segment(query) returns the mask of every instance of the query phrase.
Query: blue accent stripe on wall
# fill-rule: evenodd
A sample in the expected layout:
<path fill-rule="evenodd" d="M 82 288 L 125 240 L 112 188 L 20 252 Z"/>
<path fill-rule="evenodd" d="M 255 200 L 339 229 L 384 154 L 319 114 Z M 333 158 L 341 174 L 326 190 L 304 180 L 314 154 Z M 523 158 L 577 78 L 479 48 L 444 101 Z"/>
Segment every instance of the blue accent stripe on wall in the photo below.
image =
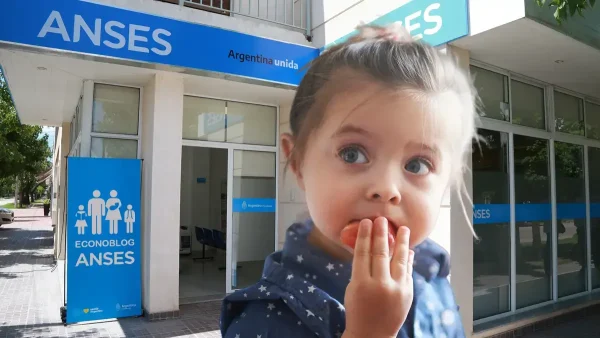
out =
<path fill-rule="evenodd" d="M 476 204 L 473 208 L 473 224 L 485 224 L 510 223 L 510 204 Z M 534 221 L 549 221 L 552 219 L 551 204 L 515 204 L 515 218 L 516 222 Z M 586 217 L 586 208 L 584 203 L 559 203 L 557 206 L 557 219 L 574 219 Z M 596 218 L 600 217 L 600 203 L 590 203 L 590 214 L 591 218 Z"/>

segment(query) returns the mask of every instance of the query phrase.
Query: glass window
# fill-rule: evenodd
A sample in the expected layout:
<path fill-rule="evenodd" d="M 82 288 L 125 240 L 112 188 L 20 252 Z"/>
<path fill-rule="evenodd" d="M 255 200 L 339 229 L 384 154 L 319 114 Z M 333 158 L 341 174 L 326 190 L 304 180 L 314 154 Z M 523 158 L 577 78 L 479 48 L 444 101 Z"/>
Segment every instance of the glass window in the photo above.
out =
<path fill-rule="evenodd" d="M 549 149 L 547 140 L 517 135 L 514 135 L 514 151 L 515 221 L 516 279 L 516 307 L 521 308 L 551 300 L 552 294 L 553 257 L 552 252 L 552 219 L 550 193 L 549 160 Z"/>
<path fill-rule="evenodd" d="M 555 158 L 557 213 L 557 231 L 558 241 L 557 254 L 558 296 L 561 297 L 586 291 L 586 226 L 585 187 L 583 159 L 583 146 L 559 142 L 555 142 Z"/>
<path fill-rule="evenodd" d="M 260 145 L 275 145 L 277 137 L 277 108 L 268 106 L 195 97 L 187 96 L 184 99 L 183 138 L 187 139 Z"/>
<path fill-rule="evenodd" d="M 233 248 L 231 258 L 232 273 L 231 278 L 233 288 L 244 288 L 249 286 L 261 277 L 265 259 L 274 251 L 275 239 L 276 220 L 275 216 L 276 206 L 276 158 L 275 153 L 269 153 L 239 150 L 235 150 L 233 156 L 233 176 L 232 237 Z"/>
<path fill-rule="evenodd" d="M 589 183 L 590 207 L 590 219 L 591 255 L 592 263 L 591 267 L 592 281 L 592 288 L 600 288 L 600 148 L 596 148 L 588 147 Z"/>
<path fill-rule="evenodd" d="M 587 128 L 587 137 L 595 139 L 600 140 L 600 105 L 593 104 L 589 102 L 585 102 L 585 109 Z"/>
<path fill-rule="evenodd" d="M 473 304 L 474 308 L 473 312 L 475 320 L 510 311 L 510 252 L 511 248 L 510 225 L 510 211 L 508 161 L 508 134 L 495 131 L 479 130 L 480 135 L 486 140 L 487 144 L 481 143 L 481 147 L 475 143 L 473 147 L 473 189 L 474 215 L 473 222 L 475 231 L 479 238 L 474 244 Z"/>
<path fill-rule="evenodd" d="M 225 142 L 226 114 L 226 101 L 203 98 L 189 96 L 185 96 L 183 106 L 183 138 L 188 139 L 210 141 L 221 142 Z"/>
<path fill-rule="evenodd" d="M 584 123 L 583 100 L 579 98 L 559 92 L 555 91 L 554 94 L 555 121 L 556 131 L 578 135 L 584 135 L 584 131 L 583 129 Z"/>
<path fill-rule="evenodd" d="M 514 80 L 511 80 L 511 87 L 512 111 L 512 119 L 513 123 L 529 127 L 541 129 L 545 129 L 545 97 L 543 88 L 538 87 Z"/>
<path fill-rule="evenodd" d="M 119 134 L 138 135 L 139 102 L 140 98 L 140 90 L 136 88 L 98 84 L 94 84 L 94 95 L 92 125 L 92 132 Z"/>
<path fill-rule="evenodd" d="M 277 132 L 277 109 L 274 107 L 259 105 L 234 102 L 227 102 L 227 142 L 238 143 L 274 146 L 276 144 Z"/>
<path fill-rule="evenodd" d="M 92 137 L 91 144 L 91 157 L 104 158 L 137 158 L 137 140 L 116 139 L 106 138 Z"/>
<path fill-rule="evenodd" d="M 471 66 L 471 72 L 475 78 L 475 86 L 477 90 L 483 106 L 481 107 L 480 116 L 505 121 L 510 121 L 509 97 L 508 82 L 508 77 L 503 75 L 476 67 Z"/>

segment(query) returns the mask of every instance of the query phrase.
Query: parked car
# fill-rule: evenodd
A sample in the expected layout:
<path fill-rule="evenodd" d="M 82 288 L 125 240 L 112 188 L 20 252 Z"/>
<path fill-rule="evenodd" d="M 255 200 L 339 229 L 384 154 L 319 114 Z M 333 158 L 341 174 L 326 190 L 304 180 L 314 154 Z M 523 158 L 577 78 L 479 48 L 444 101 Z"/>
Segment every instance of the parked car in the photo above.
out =
<path fill-rule="evenodd" d="M 9 224 L 13 222 L 14 220 L 14 211 L 4 208 L 0 208 L 0 226 L 4 224 Z"/>

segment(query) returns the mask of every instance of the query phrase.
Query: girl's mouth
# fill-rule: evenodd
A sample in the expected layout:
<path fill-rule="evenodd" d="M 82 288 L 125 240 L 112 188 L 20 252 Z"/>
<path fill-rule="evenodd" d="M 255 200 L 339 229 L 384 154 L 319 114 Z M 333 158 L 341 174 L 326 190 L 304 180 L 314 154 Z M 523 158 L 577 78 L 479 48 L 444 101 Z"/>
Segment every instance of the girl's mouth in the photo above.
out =
<path fill-rule="evenodd" d="M 340 239 L 343 244 L 353 249 L 355 248 L 357 239 L 360 220 L 352 220 L 347 226 L 343 228 L 340 235 Z M 395 245 L 395 238 L 399 227 L 394 223 L 388 219 L 388 242 L 391 253 Z M 376 219 L 372 219 L 373 222 Z"/>

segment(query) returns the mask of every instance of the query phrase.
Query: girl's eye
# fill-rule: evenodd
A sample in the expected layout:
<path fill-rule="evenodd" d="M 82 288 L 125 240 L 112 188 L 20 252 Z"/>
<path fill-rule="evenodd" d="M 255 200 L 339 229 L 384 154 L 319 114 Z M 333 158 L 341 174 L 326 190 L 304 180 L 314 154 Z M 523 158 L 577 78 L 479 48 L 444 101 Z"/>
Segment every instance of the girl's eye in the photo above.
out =
<path fill-rule="evenodd" d="M 421 158 L 416 158 L 411 160 L 406 164 L 405 169 L 410 172 L 417 175 L 424 175 L 428 174 L 431 170 L 431 166 L 430 162 L 425 159 Z"/>
<path fill-rule="evenodd" d="M 338 154 L 343 161 L 350 164 L 360 164 L 367 163 L 368 161 L 363 151 L 357 147 L 349 147 L 342 149 Z"/>

